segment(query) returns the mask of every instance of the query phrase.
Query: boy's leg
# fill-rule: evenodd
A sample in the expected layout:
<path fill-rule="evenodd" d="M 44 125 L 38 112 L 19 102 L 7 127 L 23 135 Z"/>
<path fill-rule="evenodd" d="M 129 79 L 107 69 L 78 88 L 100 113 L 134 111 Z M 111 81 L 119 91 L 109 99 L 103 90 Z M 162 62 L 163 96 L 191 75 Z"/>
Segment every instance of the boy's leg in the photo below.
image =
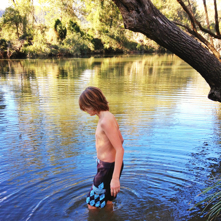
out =
<path fill-rule="evenodd" d="M 111 201 L 107 201 L 107 204 L 112 205 L 114 203 Z"/>
<path fill-rule="evenodd" d="M 89 210 L 93 209 L 98 210 L 99 208 L 92 206 L 88 204 L 88 209 L 91 209 Z"/>
<path fill-rule="evenodd" d="M 114 168 L 114 163 L 108 163 L 100 161 L 98 168 L 97 174 L 95 175 L 92 188 L 87 197 L 88 209 L 97 209 L 98 207 L 102 208 L 107 204 L 110 206 L 113 205 L 112 200 L 114 200 L 116 197 L 111 196 L 110 187 L 110 183 L 111 181 Z M 105 200 L 103 196 L 99 204 L 98 201 L 99 197 L 98 198 L 96 193 L 95 196 L 93 191 L 92 193 L 93 185 L 95 188 L 95 194 L 97 191 L 96 189 L 102 190 L 100 191 L 104 190 L 105 194 L 101 194 L 105 196 Z M 121 173 L 123 169 L 123 164 L 122 166 Z M 98 206 L 96 204 L 98 203 Z"/>

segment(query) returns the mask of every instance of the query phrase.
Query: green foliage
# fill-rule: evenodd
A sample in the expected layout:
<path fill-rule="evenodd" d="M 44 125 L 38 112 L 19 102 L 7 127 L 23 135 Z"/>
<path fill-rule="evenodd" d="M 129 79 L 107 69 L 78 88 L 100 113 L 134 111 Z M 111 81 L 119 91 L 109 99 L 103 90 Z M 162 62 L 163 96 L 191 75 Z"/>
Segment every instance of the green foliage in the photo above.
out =
<path fill-rule="evenodd" d="M 102 39 L 97 38 L 93 38 L 92 41 L 91 41 L 94 46 L 94 50 L 103 50 L 104 48 L 104 46 L 101 40 Z"/>
<path fill-rule="evenodd" d="M 7 43 L 5 39 L 0 39 L 0 50 L 2 51 L 7 50 Z"/>
<path fill-rule="evenodd" d="M 71 19 L 69 22 L 68 28 L 73 34 L 73 32 L 80 33 L 81 33 L 81 30 L 79 26 L 75 21 L 74 23 Z"/>
<path fill-rule="evenodd" d="M 93 53 L 98 53 L 119 51 L 124 52 L 152 52 L 162 50 L 158 45 L 141 34 L 132 32 L 124 29 L 123 19 L 117 7 L 112 0 L 107 0 L 103 1 L 97 0 L 82 0 L 78 1 L 68 0 L 38 0 L 39 6 L 33 5 L 33 1 L 27 0 L 10 0 L 14 6 L 7 8 L 0 21 L 0 38 L 13 42 L 18 41 L 23 42 L 23 45 L 18 47 L 23 51 L 35 56 L 39 53 L 43 56 L 51 54 L 55 55 L 66 54 Z M 154 5 L 156 5 L 161 12 L 171 20 L 189 24 L 189 19 L 176 0 L 153 0 Z M 196 2 L 192 2 L 185 0 L 187 5 L 190 2 L 194 15 L 199 15 L 196 6 Z"/>
<path fill-rule="evenodd" d="M 77 34 L 73 33 L 74 34 L 71 34 L 65 39 L 64 44 L 64 49 L 69 50 L 71 54 L 76 54 L 78 55 L 86 53 L 91 51 L 94 50 L 94 45 L 87 39 L 82 38 L 80 33 Z"/>
<path fill-rule="evenodd" d="M 39 56 L 44 57 L 49 55 L 56 56 L 72 54 L 77 55 L 87 53 L 98 53 L 119 51 L 123 52 L 138 51 L 154 50 L 154 47 L 145 45 L 151 42 L 146 40 L 146 37 L 140 34 L 138 39 L 136 38 L 137 34 L 124 29 L 122 17 L 117 7 L 111 0 L 107 0 L 103 2 L 99 0 L 87 0 L 82 2 L 78 1 L 73 3 L 72 0 L 38 0 L 39 6 L 34 6 L 32 1 L 28 0 L 15 0 L 14 5 L 14 7 L 7 8 L 0 22 L 0 38 L 13 42 L 15 50 L 17 44 L 21 51 L 26 53 L 31 57 Z M 59 18 L 55 17 L 59 14 Z M 142 43 L 139 42 L 142 38 Z"/>
<path fill-rule="evenodd" d="M 95 38 L 91 35 L 81 30 L 80 26 L 76 23 L 78 22 L 72 22 L 74 21 L 70 20 L 68 26 L 68 30 L 73 34 L 75 33 L 76 34 L 81 34 L 79 35 L 83 38 L 82 40 L 86 42 L 90 42 L 90 45 L 88 45 L 88 48 L 90 48 L 90 50 L 103 50 L 104 47 L 102 42 L 101 39 Z M 67 40 L 67 42 L 71 41 L 69 40 L 71 39 Z M 74 35 L 72 35 L 72 40 L 73 38 Z"/>
<path fill-rule="evenodd" d="M 64 57 L 67 56 L 79 56 L 83 54 L 89 53 L 94 50 L 94 47 L 93 43 L 86 39 L 82 38 L 80 34 L 72 33 L 67 35 L 67 37 L 63 40 L 62 44 L 51 44 L 47 43 L 46 38 L 48 37 L 42 38 L 40 37 L 41 35 L 39 31 L 39 36 L 37 39 L 35 36 L 33 45 L 27 47 L 22 50 L 27 54 L 29 58 L 41 57 L 60 56 Z"/>
<path fill-rule="evenodd" d="M 16 32 L 17 37 L 19 38 L 20 34 L 22 31 L 23 20 L 21 15 L 20 15 L 19 11 L 11 7 L 7 7 L 9 8 L 6 8 L 4 15 L 3 13 L 3 17 L 2 24 L 3 28 L 9 32 Z"/>
<path fill-rule="evenodd" d="M 159 9 L 162 14 L 163 14 L 170 20 L 188 25 L 190 25 L 190 21 L 189 17 L 179 4 L 178 5 L 177 0 L 152 0 L 153 4 Z M 186 5 L 190 7 L 191 5 L 191 9 L 196 19 L 200 20 L 201 17 L 198 10 L 197 9 L 197 1 L 185 0 L 183 0 L 185 4 Z"/>
<path fill-rule="evenodd" d="M 201 213 L 205 213 L 206 211 L 207 220 L 214 220 L 221 215 L 221 193 L 220 189 L 221 185 L 221 179 L 218 179 L 217 182 L 216 182 L 209 187 L 204 190 L 200 195 L 206 195 L 204 199 L 194 205 L 191 209 L 191 210 L 196 207 L 203 204 L 204 208 Z M 210 192 L 213 192 L 208 195 L 206 194 Z"/>
<path fill-rule="evenodd" d="M 66 27 L 62 26 L 62 24 L 60 20 L 58 18 L 56 21 L 55 19 L 54 29 L 57 35 L 57 39 L 61 41 L 62 41 L 66 38 L 67 32 L 67 31 Z"/>
<path fill-rule="evenodd" d="M 7 43 L 5 39 L 0 39 L 0 58 L 4 58 L 4 54 L 6 53 L 7 47 Z"/>
<path fill-rule="evenodd" d="M 111 0 L 101 1 L 96 0 L 92 2 L 93 1 L 87 0 L 89 1 L 85 1 L 87 16 L 86 15 L 87 20 L 91 25 L 90 31 L 94 38 L 100 38 L 104 46 L 104 48 L 122 49 L 125 47 L 120 43 L 124 42 L 125 34 L 124 36 L 125 31 L 123 25 L 123 20 L 118 8 L 116 6 Z M 93 9 L 96 8 L 96 10 Z"/>
<path fill-rule="evenodd" d="M 38 0 L 38 2 L 40 5 L 38 9 L 39 11 L 38 13 L 40 17 L 41 15 L 41 20 L 44 20 L 44 24 L 48 27 L 50 27 L 54 26 L 54 22 L 56 19 L 60 19 L 62 22 L 62 24 L 68 24 L 69 20 L 73 20 L 76 19 L 76 16 L 74 11 L 73 8 L 74 1 L 72 0 Z"/>

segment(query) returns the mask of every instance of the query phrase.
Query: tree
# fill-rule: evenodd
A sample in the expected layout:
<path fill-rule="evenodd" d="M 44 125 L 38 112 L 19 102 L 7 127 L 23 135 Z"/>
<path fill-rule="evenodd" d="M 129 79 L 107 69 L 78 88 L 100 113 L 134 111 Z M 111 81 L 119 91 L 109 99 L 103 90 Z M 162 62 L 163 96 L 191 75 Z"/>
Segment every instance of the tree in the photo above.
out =
<path fill-rule="evenodd" d="M 33 37 L 34 23 L 36 21 L 34 13 L 34 9 L 33 0 L 8 0 L 13 3 L 13 7 L 14 8 L 10 7 L 19 13 L 22 24 L 21 27 L 21 34 L 20 39 L 32 38 Z"/>
<path fill-rule="evenodd" d="M 41 9 L 42 10 L 46 12 L 45 19 L 45 24 L 48 26 L 52 26 L 50 25 L 55 23 L 53 22 L 58 18 L 64 24 L 68 24 L 68 23 L 70 19 L 72 20 L 76 19 L 76 16 L 74 11 L 73 8 L 74 1 L 72 0 L 38 0 L 39 4 L 42 4 Z"/>
<path fill-rule="evenodd" d="M 97 0 L 86 0 L 84 1 L 85 7 L 85 15 L 84 15 L 89 25 L 89 33 L 95 38 L 101 39 L 105 49 L 121 50 L 125 50 L 127 45 L 129 42 L 129 32 L 132 33 L 128 30 L 125 32 L 123 25 L 123 20 L 121 15 L 117 7 L 113 2 L 112 0 L 107 0 L 103 1 Z"/>
<path fill-rule="evenodd" d="M 66 27 L 64 27 L 59 19 L 58 18 L 55 22 L 54 29 L 57 35 L 57 39 L 61 41 L 63 41 L 66 37 L 67 31 Z"/>
<path fill-rule="evenodd" d="M 81 30 L 79 24 L 78 26 L 77 22 L 72 22 L 74 21 L 70 20 L 68 25 L 68 29 L 73 33 L 73 32 L 80 33 L 81 36 L 85 35 L 84 34 Z"/>
<path fill-rule="evenodd" d="M 221 63 L 217 57 L 211 52 L 211 48 L 208 49 L 206 48 L 194 38 L 183 31 L 176 25 L 165 17 L 152 3 L 150 0 L 113 0 L 119 9 L 122 15 L 124 22 L 125 29 L 129 29 L 135 32 L 140 32 L 156 42 L 160 45 L 166 48 L 178 56 L 185 61 L 201 74 L 202 76 L 210 86 L 210 91 L 208 97 L 212 100 L 221 102 Z M 219 36 L 218 28 L 216 36 L 217 35 Z M 217 27 L 219 25 L 216 23 Z"/>
<path fill-rule="evenodd" d="M 19 12 L 19 11 L 13 8 L 9 7 L 7 9 L 6 7 L 5 13 L 3 15 L 3 27 L 7 29 L 9 31 L 17 30 L 16 31 L 17 38 L 19 38 L 21 33 L 21 25 L 23 24 L 22 21 L 22 17 Z"/>

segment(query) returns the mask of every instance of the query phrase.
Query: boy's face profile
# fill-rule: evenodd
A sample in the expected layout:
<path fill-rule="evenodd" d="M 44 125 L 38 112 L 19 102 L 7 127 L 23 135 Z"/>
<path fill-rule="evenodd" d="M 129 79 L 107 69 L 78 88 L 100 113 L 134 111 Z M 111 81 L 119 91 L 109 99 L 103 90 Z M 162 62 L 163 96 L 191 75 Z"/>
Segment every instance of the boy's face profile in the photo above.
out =
<path fill-rule="evenodd" d="M 100 111 L 109 111 L 109 108 L 108 103 L 105 97 L 99 88 L 94 87 L 90 86 L 92 87 L 87 87 L 81 94 L 79 98 L 79 106 L 81 110 L 89 114 L 90 116 L 99 115 Z"/>
<path fill-rule="evenodd" d="M 96 112 L 92 107 L 88 108 L 85 108 L 84 111 L 86 112 L 91 116 L 93 116 L 97 114 L 97 110 Z"/>

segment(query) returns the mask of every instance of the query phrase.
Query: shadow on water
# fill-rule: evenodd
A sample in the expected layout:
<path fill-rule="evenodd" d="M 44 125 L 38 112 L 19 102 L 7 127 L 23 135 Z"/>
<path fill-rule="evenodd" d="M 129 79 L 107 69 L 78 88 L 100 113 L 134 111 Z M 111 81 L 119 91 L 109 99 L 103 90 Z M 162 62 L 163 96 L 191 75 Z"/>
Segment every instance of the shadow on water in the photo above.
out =
<path fill-rule="evenodd" d="M 200 207 L 189 212 L 192 203 L 201 198 L 196 196 L 207 186 L 211 183 L 211 178 L 220 174 L 220 135 L 221 109 L 219 104 L 207 100 L 208 86 L 204 81 L 191 67 L 175 56 L 143 55 L 145 56 L 121 56 L 109 58 L 95 58 L 52 60 L 24 60 L 0 61 L 0 137 L 1 142 L 0 157 L 0 217 L 6 220 L 101 220 L 165 220 L 171 221 L 176 220 L 206 220 L 200 213 Z M 111 112 L 117 117 L 124 139 L 125 156 L 124 161 L 125 165 L 121 180 L 121 191 L 115 201 L 112 209 L 108 208 L 97 211 L 89 211 L 85 202 L 85 198 L 90 188 L 96 169 L 95 132 L 97 121 L 97 117 L 91 117 L 80 111 L 78 105 L 78 98 L 82 90 L 89 85 L 100 87 L 109 101 Z"/>

